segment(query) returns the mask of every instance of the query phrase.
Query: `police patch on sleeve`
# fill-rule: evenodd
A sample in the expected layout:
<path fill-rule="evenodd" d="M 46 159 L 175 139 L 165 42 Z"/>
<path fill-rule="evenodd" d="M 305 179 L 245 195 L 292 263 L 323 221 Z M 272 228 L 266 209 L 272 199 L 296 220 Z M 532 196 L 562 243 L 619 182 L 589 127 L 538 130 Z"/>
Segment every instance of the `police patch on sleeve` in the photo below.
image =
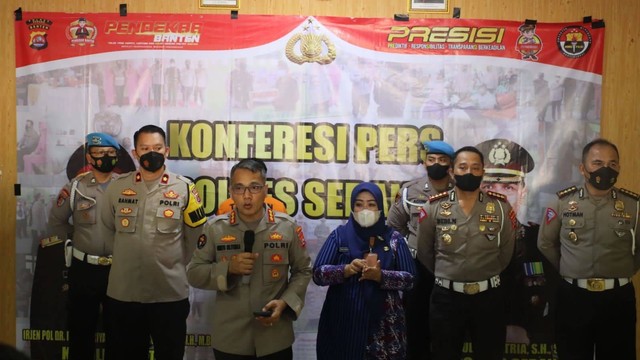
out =
<path fill-rule="evenodd" d="M 67 189 L 63 188 L 60 192 L 57 199 L 57 206 L 60 207 L 65 204 L 66 200 L 68 199 L 70 195 Z"/>
<path fill-rule="evenodd" d="M 420 210 L 419 217 L 418 221 L 421 222 L 428 217 L 428 215 L 425 209 L 421 207 Z"/>
<path fill-rule="evenodd" d="M 207 239 L 205 234 L 203 234 L 199 236 L 197 243 L 197 248 L 200 249 L 201 249 L 206 245 Z"/>
<path fill-rule="evenodd" d="M 305 241 L 303 230 L 301 226 L 298 226 L 295 231 L 298 237 L 300 247 L 305 248 L 306 246 L 306 239 Z"/>
<path fill-rule="evenodd" d="M 189 196 L 188 203 L 184 211 L 184 220 L 185 224 L 191 227 L 196 227 L 201 225 L 206 222 L 206 217 L 204 209 L 200 201 L 199 196 Z M 189 190 L 192 195 L 197 192 L 193 183 L 189 184 Z"/>
<path fill-rule="evenodd" d="M 550 208 L 547 208 L 545 212 L 545 214 L 546 224 L 548 224 L 552 222 L 557 216 L 557 214 L 554 209 Z"/>

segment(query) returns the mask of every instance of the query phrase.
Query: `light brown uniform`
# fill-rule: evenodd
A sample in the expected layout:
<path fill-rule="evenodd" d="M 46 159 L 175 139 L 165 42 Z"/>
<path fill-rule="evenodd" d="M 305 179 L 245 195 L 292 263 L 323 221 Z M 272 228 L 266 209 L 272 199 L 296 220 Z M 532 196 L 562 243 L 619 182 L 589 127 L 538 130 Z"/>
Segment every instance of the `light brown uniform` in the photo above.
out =
<path fill-rule="evenodd" d="M 215 349 L 229 354 L 265 356 L 290 347 L 294 340 L 292 321 L 296 319 L 303 308 L 306 290 L 311 277 L 311 266 L 302 229 L 288 214 L 273 211 L 269 207 L 255 230 L 255 241 L 252 252 L 260 254 L 255 262 L 249 284 L 241 282 L 242 276 L 228 273 L 229 261 L 234 255 L 245 252 L 243 238 L 245 231 L 250 230 L 239 218 L 235 211 L 219 216 L 208 222 L 198 243 L 198 248 L 188 266 L 188 278 L 191 285 L 197 288 L 217 290 L 213 316 L 213 329 L 212 344 Z M 260 310 L 270 301 L 279 298 L 286 302 L 288 307 L 277 322 L 271 327 L 266 327 L 256 320 L 252 312 Z"/>

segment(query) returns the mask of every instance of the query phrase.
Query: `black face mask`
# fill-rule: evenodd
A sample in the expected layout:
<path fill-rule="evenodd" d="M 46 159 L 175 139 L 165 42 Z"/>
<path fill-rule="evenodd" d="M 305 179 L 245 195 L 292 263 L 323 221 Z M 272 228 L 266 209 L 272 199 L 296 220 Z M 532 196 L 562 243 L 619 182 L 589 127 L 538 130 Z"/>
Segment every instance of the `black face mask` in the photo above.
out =
<path fill-rule="evenodd" d="M 106 155 L 102 157 L 98 158 L 94 157 L 90 155 L 95 163 L 91 165 L 97 170 L 103 173 L 108 173 L 112 172 L 116 165 L 118 161 L 117 156 L 110 156 Z"/>
<path fill-rule="evenodd" d="M 163 154 L 157 152 L 151 151 L 141 156 L 139 161 L 142 168 L 150 172 L 155 172 L 163 167 L 165 160 L 165 158 Z"/>
<path fill-rule="evenodd" d="M 614 186 L 617 181 L 617 177 L 619 172 L 609 167 L 602 167 L 592 172 L 588 172 L 589 176 L 588 182 L 598 190 L 607 190 Z"/>
<path fill-rule="evenodd" d="M 470 173 L 462 175 L 454 175 L 456 182 L 456 187 L 457 187 L 464 191 L 474 191 L 478 189 L 482 181 L 483 176 L 476 176 Z"/>
<path fill-rule="evenodd" d="M 445 165 L 435 164 L 426 167 L 427 171 L 428 177 L 435 180 L 440 180 L 447 176 L 449 167 L 448 165 L 444 166 Z"/>

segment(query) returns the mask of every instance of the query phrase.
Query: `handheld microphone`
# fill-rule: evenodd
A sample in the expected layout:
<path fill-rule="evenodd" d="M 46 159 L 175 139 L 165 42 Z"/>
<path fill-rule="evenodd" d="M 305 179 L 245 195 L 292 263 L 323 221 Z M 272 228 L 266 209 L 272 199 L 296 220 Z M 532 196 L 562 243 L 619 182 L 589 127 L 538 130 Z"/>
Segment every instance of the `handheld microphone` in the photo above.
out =
<path fill-rule="evenodd" d="M 255 232 L 252 230 L 249 230 L 245 231 L 243 236 L 244 246 L 244 251 L 247 252 L 251 253 L 255 240 Z M 242 283 L 245 284 L 249 284 L 251 276 L 252 275 L 243 275 L 242 279 Z"/>

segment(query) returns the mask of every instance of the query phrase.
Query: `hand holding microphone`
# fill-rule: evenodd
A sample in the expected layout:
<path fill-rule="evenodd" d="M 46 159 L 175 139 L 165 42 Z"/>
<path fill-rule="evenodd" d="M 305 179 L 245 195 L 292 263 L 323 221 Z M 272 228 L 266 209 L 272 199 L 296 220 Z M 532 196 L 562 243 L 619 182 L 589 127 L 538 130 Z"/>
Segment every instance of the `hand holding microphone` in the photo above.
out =
<path fill-rule="evenodd" d="M 255 241 L 255 232 L 252 230 L 246 230 L 243 237 L 245 254 L 249 253 L 251 257 L 243 259 L 248 266 L 243 273 L 242 284 L 249 284 L 253 267 L 255 260 L 255 255 L 251 252 Z"/>

